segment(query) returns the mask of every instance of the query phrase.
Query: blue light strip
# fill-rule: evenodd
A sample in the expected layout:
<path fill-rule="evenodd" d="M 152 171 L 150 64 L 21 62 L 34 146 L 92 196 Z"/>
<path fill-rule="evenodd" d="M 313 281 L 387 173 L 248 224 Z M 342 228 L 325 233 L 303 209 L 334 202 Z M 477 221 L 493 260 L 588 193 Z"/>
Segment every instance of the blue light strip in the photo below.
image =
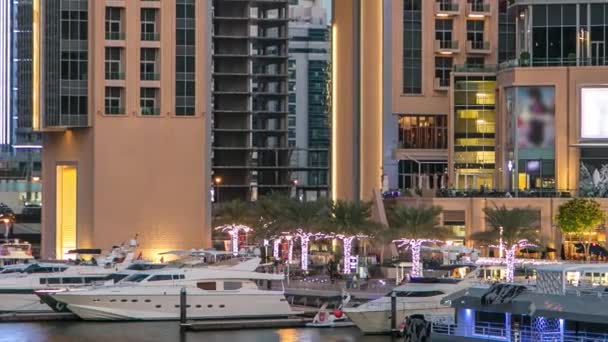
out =
<path fill-rule="evenodd" d="M 12 12 L 11 14 L 12 1 L 0 1 L 0 145 L 6 145 L 11 143 L 11 124 L 12 120 L 11 115 L 11 91 L 11 68 L 12 64 L 11 55 L 12 48 L 11 44 L 12 32 Z"/>

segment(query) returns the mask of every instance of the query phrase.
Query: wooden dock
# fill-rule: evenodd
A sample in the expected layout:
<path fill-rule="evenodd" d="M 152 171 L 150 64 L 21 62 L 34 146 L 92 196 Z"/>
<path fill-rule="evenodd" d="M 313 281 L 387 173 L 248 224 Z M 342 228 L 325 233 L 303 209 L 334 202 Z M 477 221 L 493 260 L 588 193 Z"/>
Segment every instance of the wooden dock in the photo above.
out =
<path fill-rule="evenodd" d="M 72 313 L 43 312 L 33 312 L 29 313 L 6 313 L 0 314 L 0 323 L 5 322 L 22 322 L 45 321 L 69 321 L 78 320 L 78 317 Z"/>
<path fill-rule="evenodd" d="M 312 322 L 312 318 L 300 317 L 289 317 L 288 318 L 262 319 L 225 320 L 218 320 L 200 321 L 181 323 L 180 326 L 184 331 L 205 331 L 220 330 L 243 329 L 268 329 L 291 328 L 295 328 L 304 327 L 307 323 Z"/>

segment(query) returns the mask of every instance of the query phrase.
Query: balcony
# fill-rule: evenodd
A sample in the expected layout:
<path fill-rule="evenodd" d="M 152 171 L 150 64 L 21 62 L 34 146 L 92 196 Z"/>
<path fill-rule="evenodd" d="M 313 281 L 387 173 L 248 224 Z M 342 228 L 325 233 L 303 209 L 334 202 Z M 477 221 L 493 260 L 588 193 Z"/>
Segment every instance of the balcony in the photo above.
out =
<path fill-rule="evenodd" d="M 484 1 L 481 1 L 477 2 L 469 3 L 467 7 L 467 16 L 470 18 L 484 18 L 491 15 L 491 6 L 489 2 Z"/>
<path fill-rule="evenodd" d="M 160 80 L 160 73 L 153 73 L 145 72 L 140 74 L 141 76 L 141 81 L 156 81 Z"/>
<path fill-rule="evenodd" d="M 123 72 L 106 72 L 105 75 L 105 79 L 108 80 L 124 80 L 125 78 L 125 73 Z"/>
<path fill-rule="evenodd" d="M 160 115 L 160 108 L 156 107 L 141 107 L 140 112 L 141 115 L 144 116 L 156 116 Z"/>
<path fill-rule="evenodd" d="M 435 78 L 434 81 L 434 89 L 440 91 L 445 91 L 449 90 L 449 79 L 437 78 Z"/>
<path fill-rule="evenodd" d="M 441 40 L 436 40 L 435 43 L 435 51 L 440 54 L 444 54 L 447 55 L 455 53 L 457 53 L 460 51 L 459 46 L 459 42 L 457 41 Z"/>
<path fill-rule="evenodd" d="M 444 2 L 437 2 L 435 5 L 436 16 L 439 17 L 448 17 L 458 15 L 460 14 L 460 10 L 459 5 L 457 2 L 453 1 L 448 1 Z"/>
<path fill-rule="evenodd" d="M 123 32 L 106 32 L 105 35 L 105 39 L 108 40 L 124 40 L 125 38 L 125 33 Z"/>
<path fill-rule="evenodd" d="M 476 54 L 490 54 L 491 52 L 491 43 L 488 41 L 467 41 L 467 53 Z"/>
<path fill-rule="evenodd" d="M 159 41 L 160 39 L 160 33 L 154 32 L 142 32 L 141 35 L 141 40 L 144 41 Z"/>
<path fill-rule="evenodd" d="M 105 110 L 106 115 L 121 115 L 125 113 L 125 109 L 122 107 L 106 107 Z"/>

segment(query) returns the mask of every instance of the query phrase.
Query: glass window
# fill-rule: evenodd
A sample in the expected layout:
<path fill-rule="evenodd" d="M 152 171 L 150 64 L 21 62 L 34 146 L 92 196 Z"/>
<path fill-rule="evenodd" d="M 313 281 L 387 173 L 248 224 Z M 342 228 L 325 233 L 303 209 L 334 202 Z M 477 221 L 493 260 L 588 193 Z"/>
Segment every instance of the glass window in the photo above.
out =
<path fill-rule="evenodd" d="M 61 80 L 87 80 L 88 74 L 88 53 L 85 51 L 61 51 Z"/>
<path fill-rule="evenodd" d="M 116 283 L 124 279 L 129 275 L 125 274 L 122 274 L 114 273 L 116 274 L 111 274 L 105 277 L 104 280 L 113 280 L 115 284 Z"/>
<path fill-rule="evenodd" d="M 199 282 L 198 284 L 197 282 L 197 287 L 200 289 L 208 291 L 215 291 L 216 289 L 216 282 Z"/>
<path fill-rule="evenodd" d="M 88 38 L 88 11 L 62 10 L 60 22 L 61 26 L 61 38 L 64 40 L 81 40 L 86 41 Z"/>
<path fill-rule="evenodd" d="M 148 281 L 152 282 L 153 281 L 168 281 L 173 279 L 173 276 L 171 275 L 159 274 L 161 275 L 156 275 L 151 277 Z"/>
<path fill-rule="evenodd" d="M 121 8 L 117 7 L 106 7 L 106 14 L 105 25 L 106 39 L 116 40 L 119 39 L 125 39 L 122 35 L 123 31 L 122 30 L 122 12 Z"/>
<path fill-rule="evenodd" d="M 158 89 L 156 88 L 140 88 L 140 99 L 141 115 L 158 115 L 160 114 L 157 97 Z"/>
<path fill-rule="evenodd" d="M 134 274 L 124 279 L 125 282 L 140 282 L 145 279 L 150 275 L 148 274 Z"/>
<path fill-rule="evenodd" d="M 399 140 L 401 148 L 412 149 L 447 149 L 447 116 L 443 115 L 400 115 L 398 125 L 399 133 Z"/>
<path fill-rule="evenodd" d="M 176 55 L 175 114 L 177 116 L 191 116 L 195 115 L 195 92 L 196 88 L 195 81 L 195 58 L 194 54 L 196 21 L 195 20 L 195 0 L 176 0 L 176 9 Z"/>
<path fill-rule="evenodd" d="M 82 284 L 83 282 L 83 278 L 77 277 L 65 277 L 67 278 L 62 278 L 62 283 L 65 284 Z"/>
<path fill-rule="evenodd" d="M 224 290 L 238 290 L 242 288 L 242 283 L 240 282 L 224 282 Z"/>
<path fill-rule="evenodd" d="M 124 109 L 122 103 L 122 88 L 118 87 L 106 87 L 105 90 L 106 94 L 105 95 L 105 114 L 124 114 Z"/>
<path fill-rule="evenodd" d="M 467 20 L 467 40 L 471 42 L 472 48 L 477 49 L 484 49 L 484 21 L 478 20 Z"/>
<path fill-rule="evenodd" d="M 142 48 L 140 54 L 140 72 L 141 80 L 159 80 L 158 69 L 158 49 L 154 48 Z"/>
<path fill-rule="evenodd" d="M 450 48 L 451 46 L 452 37 L 453 23 L 451 19 L 436 19 L 435 24 L 435 39 L 441 42 L 440 43 L 442 48 Z"/>
<path fill-rule="evenodd" d="M 420 94 L 422 91 L 422 60 L 421 43 L 422 37 L 421 4 L 421 0 L 404 0 L 404 36 L 403 41 L 404 45 L 403 56 L 403 93 L 408 94 Z"/>
<path fill-rule="evenodd" d="M 440 85 L 445 87 L 449 86 L 450 79 L 450 75 L 452 68 L 453 59 L 450 57 L 435 57 L 435 78 L 439 79 Z"/>
<path fill-rule="evenodd" d="M 105 74 L 107 80 L 111 80 L 124 79 L 122 56 L 122 48 L 116 47 L 105 47 Z"/>
<path fill-rule="evenodd" d="M 159 34 L 157 30 L 157 19 L 158 9 L 152 8 L 141 8 L 141 40 L 148 41 L 156 41 L 160 39 Z"/>

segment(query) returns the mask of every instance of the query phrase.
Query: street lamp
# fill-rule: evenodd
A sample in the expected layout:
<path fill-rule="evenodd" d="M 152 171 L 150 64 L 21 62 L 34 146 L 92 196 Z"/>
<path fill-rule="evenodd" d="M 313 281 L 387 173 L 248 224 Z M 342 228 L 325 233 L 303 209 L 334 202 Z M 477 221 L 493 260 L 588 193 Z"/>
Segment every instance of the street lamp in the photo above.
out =
<path fill-rule="evenodd" d="M 292 181 L 292 192 L 291 197 L 293 198 L 297 198 L 297 191 L 298 181 L 299 180 L 295 179 L 293 180 Z"/>
<path fill-rule="evenodd" d="M 8 242 L 9 234 L 9 226 L 10 220 L 9 218 L 5 218 L 1 221 L 3 221 L 5 228 L 5 238 Z"/>
<path fill-rule="evenodd" d="M 216 192 L 217 192 L 216 197 L 216 201 L 219 205 L 220 197 L 220 185 L 222 181 L 222 178 L 220 177 L 215 177 L 214 180 L 214 182 L 216 186 Z"/>
<path fill-rule="evenodd" d="M 503 258 L 504 245 L 503 244 L 503 228 L 501 225 L 499 228 L 500 237 L 499 240 L 499 258 Z"/>

